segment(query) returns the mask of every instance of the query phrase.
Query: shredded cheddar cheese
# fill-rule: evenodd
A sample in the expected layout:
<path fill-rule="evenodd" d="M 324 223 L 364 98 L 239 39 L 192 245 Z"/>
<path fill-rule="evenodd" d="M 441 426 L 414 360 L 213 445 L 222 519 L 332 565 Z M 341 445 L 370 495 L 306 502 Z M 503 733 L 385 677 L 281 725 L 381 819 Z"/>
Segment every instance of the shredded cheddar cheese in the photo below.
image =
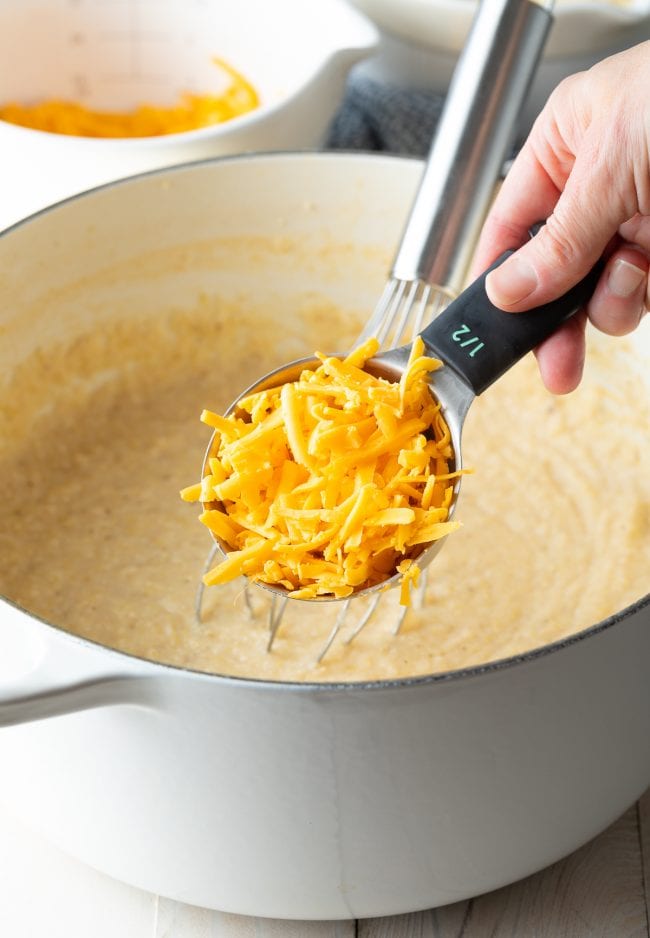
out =
<path fill-rule="evenodd" d="M 176 105 L 165 107 L 143 104 L 129 112 L 102 111 L 90 109 L 77 102 L 56 99 L 42 101 L 32 105 L 11 103 L 0 106 L 0 120 L 37 130 L 66 135 L 101 138 L 126 138 L 147 137 L 180 133 L 222 123 L 253 110 L 259 105 L 259 97 L 252 85 L 238 72 L 222 60 L 215 57 L 214 61 L 230 78 L 229 86 L 220 94 L 200 94 L 184 93 Z"/>
<path fill-rule="evenodd" d="M 203 577 L 206 585 L 222 584 L 242 574 L 253 580 L 285 588 L 293 598 L 344 597 L 401 573 L 401 602 L 407 606 L 420 572 L 415 560 L 423 547 L 455 530 L 460 523 L 448 520 L 456 476 L 449 430 L 427 384 L 427 373 L 440 367 L 441 361 L 423 356 L 424 344 L 418 337 L 413 344 L 408 363 L 399 384 L 375 377 L 362 369 L 379 348 L 376 339 L 369 340 L 344 359 L 316 354 L 320 364 L 313 370 L 304 369 L 297 381 L 251 394 L 239 401 L 236 412 L 225 417 L 205 410 L 200 419 L 215 431 L 207 472 L 201 482 L 181 490 L 183 500 L 203 502 L 202 521 L 227 550 L 227 558 Z"/>

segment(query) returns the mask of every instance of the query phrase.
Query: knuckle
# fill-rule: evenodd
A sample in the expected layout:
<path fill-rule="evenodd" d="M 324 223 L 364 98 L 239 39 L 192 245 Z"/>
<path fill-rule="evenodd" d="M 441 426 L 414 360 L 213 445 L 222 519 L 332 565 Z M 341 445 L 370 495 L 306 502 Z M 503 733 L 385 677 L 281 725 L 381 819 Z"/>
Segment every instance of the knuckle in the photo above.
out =
<path fill-rule="evenodd" d="M 544 264 L 552 268 L 573 267 L 583 254 L 583 249 L 577 242 L 574 228 L 569 226 L 564 220 L 556 215 L 551 215 L 535 239 L 537 252 Z"/>
<path fill-rule="evenodd" d="M 630 245 L 638 247 L 646 255 L 650 255 L 650 216 L 644 215 L 637 212 L 619 227 L 619 233 L 622 239 Z"/>
<path fill-rule="evenodd" d="M 584 78 L 582 72 L 576 72 L 568 76 L 565 76 L 556 86 L 552 91 L 548 100 L 548 105 L 553 106 L 559 105 L 563 107 L 565 102 L 573 97 L 583 83 Z"/>

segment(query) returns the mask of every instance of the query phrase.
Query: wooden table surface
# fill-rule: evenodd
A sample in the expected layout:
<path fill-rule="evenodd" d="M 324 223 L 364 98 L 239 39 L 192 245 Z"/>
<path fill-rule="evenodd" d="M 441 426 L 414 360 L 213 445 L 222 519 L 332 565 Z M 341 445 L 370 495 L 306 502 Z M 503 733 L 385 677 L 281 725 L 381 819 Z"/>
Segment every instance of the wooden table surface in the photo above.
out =
<path fill-rule="evenodd" d="M 6 809 L 0 810 L 0 935 L 4 938 L 216 938 L 650 938 L 650 789 L 640 801 L 602 834 L 564 860 L 520 882 L 481 897 L 432 910 L 393 917 L 344 922 L 285 921 L 245 917 L 192 907 L 146 893 L 109 879 L 61 853 L 11 818 Z"/>

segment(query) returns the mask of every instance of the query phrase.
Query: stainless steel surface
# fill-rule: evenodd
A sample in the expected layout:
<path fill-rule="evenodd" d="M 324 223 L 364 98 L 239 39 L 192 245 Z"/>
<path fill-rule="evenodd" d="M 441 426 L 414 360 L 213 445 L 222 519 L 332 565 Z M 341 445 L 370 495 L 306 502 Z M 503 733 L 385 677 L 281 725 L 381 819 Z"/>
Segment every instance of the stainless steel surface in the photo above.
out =
<path fill-rule="evenodd" d="M 399 280 L 421 279 L 429 283 L 444 284 L 457 293 L 461 288 L 478 234 L 512 138 L 516 120 L 536 70 L 552 20 L 549 10 L 530 0 L 482 0 L 465 46 L 456 67 L 417 196 L 391 274 Z"/>

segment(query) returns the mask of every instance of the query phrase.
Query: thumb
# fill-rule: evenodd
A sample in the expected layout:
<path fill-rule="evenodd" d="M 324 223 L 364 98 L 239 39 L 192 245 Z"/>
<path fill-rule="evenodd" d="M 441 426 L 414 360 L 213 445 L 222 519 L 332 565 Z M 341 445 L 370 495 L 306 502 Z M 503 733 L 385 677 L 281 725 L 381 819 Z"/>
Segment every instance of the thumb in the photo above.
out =
<path fill-rule="evenodd" d="M 600 257 L 619 226 L 627 216 L 623 203 L 613 187 L 610 173 L 607 182 L 605 167 L 594 166 L 593 160 L 577 160 L 551 216 L 535 236 L 486 277 L 486 289 L 490 300 L 499 308 L 514 312 L 523 311 L 548 302 L 562 295 L 584 277 Z"/>

